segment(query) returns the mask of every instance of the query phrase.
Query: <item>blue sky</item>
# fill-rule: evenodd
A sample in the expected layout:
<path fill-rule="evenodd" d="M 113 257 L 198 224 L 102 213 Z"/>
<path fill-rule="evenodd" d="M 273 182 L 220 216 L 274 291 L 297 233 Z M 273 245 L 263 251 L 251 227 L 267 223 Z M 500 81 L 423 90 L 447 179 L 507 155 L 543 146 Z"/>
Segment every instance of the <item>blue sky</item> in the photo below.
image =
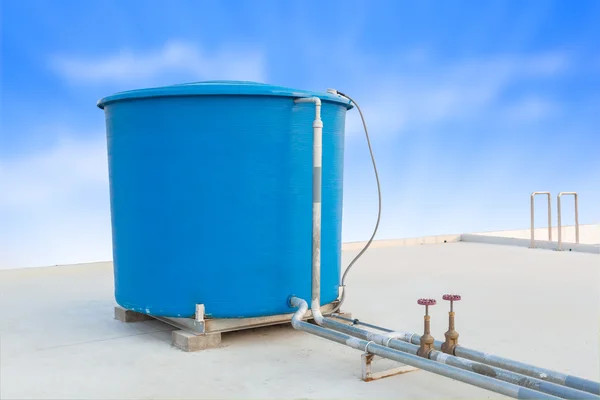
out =
<path fill-rule="evenodd" d="M 600 214 L 600 1 L 455 1 L 362 1 L 127 1 L 84 2 L 63 0 L 57 1 L 2 1 L 1 19 L 0 268 L 111 259 L 107 171 L 103 113 L 94 106 L 97 99 L 121 90 L 191 81 L 218 79 L 253 80 L 316 91 L 334 87 L 353 96 L 362 106 L 369 125 L 382 180 L 384 212 L 379 237 L 386 238 L 528 227 L 530 191 L 579 191 L 581 223 L 598 223 Z M 345 171 L 344 241 L 368 239 L 376 214 L 376 188 L 358 115 L 354 110 L 348 114 Z M 543 221 L 543 207 L 537 219 Z"/>

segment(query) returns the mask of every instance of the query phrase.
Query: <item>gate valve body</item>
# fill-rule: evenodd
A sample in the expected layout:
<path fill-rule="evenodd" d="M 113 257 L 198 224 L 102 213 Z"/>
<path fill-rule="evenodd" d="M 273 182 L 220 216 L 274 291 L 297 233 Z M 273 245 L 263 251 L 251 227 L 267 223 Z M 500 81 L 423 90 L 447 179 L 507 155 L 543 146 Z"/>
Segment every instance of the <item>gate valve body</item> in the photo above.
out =
<path fill-rule="evenodd" d="M 430 333 L 430 317 L 428 313 L 428 307 L 436 304 L 436 299 L 427 299 L 423 298 L 416 301 L 420 305 L 425 305 L 424 328 L 424 333 L 421 337 L 420 342 L 420 346 L 417 352 L 417 355 L 425 358 L 429 358 L 429 353 L 433 350 L 434 340 Z"/>
<path fill-rule="evenodd" d="M 454 355 L 455 349 L 458 345 L 458 339 L 459 335 L 455 328 L 455 324 L 454 320 L 455 314 L 453 310 L 453 301 L 461 301 L 461 296 L 454 294 L 446 294 L 442 296 L 444 300 L 450 301 L 449 323 L 449 327 L 447 332 L 445 332 L 446 341 L 442 344 L 441 349 L 444 353 Z"/>

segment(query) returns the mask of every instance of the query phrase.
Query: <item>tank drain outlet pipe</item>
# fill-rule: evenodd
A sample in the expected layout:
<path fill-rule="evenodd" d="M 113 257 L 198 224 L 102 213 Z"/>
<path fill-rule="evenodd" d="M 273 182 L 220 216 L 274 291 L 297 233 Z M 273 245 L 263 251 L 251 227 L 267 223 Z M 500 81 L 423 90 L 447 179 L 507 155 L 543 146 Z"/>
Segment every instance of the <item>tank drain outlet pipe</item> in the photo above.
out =
<path fill-rule="evenodd" d="M 600 395 L 600 383 L 586 379 L 539 367 L 491 354 L 471 349 L 458 345 L 453 352 L 455 356 L 514 372 L 548 382 L 587 392 L 596 395 Z M 394 334 L 394 338 L 419 346 L 421 336 L 415 333 L 399 332 L 394 332 L 393 330 L 357 320 L 350 319 L 340 316 L 334 316 L 338 319 L 385 332 Z M 441 350 L 443 342 L 434 340 L 434 349 Z"/>
<path fill-rule="evenodd" d="M 308 309 L 307 303 L 303 300 L 292 296 L 289 301 L 291 306 L 299 308 L 292 318 L 292 325 L 295 329 L 307 332 L 312 334 L 350 347 L 368 353 L 416 367 L 426 371 L 434 373 L 517 399 L 560 399 L 557 397 L 508 383 L 486 376 L 467 371 L 397 350 L 343 333 L 306 322 L 302 320 Z"/>
<path fill-rule="evenodd" d="M 323 124 L 321 118 L 321 100 L 317 97 L 312 97 L 308 98 L 298 98 L 293 101 L 297 104 L 302 103 L 314 103 L 315 107 L 315 118 L 312 125 L 313 129 L 313 158 L 312 181 L 312 190 L 313 194 L 312 203 L 312 280 L 311 312 L 316 323 L 321 325 L 323 318 L 320 308 L 320 279 L 321 259 L 320 255 L 321 249 L 321 214 L 322 170 L 322 134 Z"/>
<path fill-rule="evenodd" d="M 491 377 L 503 381 L 566 399 L 581 399 L 600 400 L 600 397 L 587 392 L 534 378 L 510 371 L 461 358 L 432 349 L 425 356 L 421 355 L 419 346 L 399 340 L 396 336 L 404 336 L 404 333 L 391 332 L 384 334 L 373 332 L 347 325 L 326 317 L 323 322 L 323 327 L 354 336 L 354 337 L 378 344 L 407 353 L 427 358 L 431 360 L 478 374 Z"/>

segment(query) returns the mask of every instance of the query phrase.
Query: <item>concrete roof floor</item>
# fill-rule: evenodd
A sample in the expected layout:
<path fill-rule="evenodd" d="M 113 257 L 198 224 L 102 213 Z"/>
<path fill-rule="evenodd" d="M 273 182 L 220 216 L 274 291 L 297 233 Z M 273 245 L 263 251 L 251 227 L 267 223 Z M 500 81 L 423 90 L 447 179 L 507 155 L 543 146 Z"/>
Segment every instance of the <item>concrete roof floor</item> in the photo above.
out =
<path fill-rule="evenodd" d="M 360 352 L 292 329 L 289 325 L 262 328 L 223 335 L 222 347 L 188 354 L 170 346 L 170 326 L 157 321 L 124 324 L 113 319 L 113 288 L 112 263 L 104 263 L 0 271 L 0 397 L 4 399 L 31 398 L 61 399 L 242 398 L 498 398 L 503 396 L 423 371 L 418 371 L 367 383 L 360 380 Z M 366 253 L 350 275 L 346 309 L 362 320 L 405 331 L 422 332 L 423 308 L 415 303 L 418 297 L 434 297 L 441 301 L 432 310 L 432 335 L 441 340 L 447 327 L 447 304 L 440 299 L 445 292 L 460 293 L 464 299 L 455 306 L 457 327 L 462 345 L 590 379 L 599 380 L 600 256 L 592 254 L 460 242 L 420 246 L 375 248 Z M 354 251 L 344 251 L 344 266 L 355 255 Z"/>

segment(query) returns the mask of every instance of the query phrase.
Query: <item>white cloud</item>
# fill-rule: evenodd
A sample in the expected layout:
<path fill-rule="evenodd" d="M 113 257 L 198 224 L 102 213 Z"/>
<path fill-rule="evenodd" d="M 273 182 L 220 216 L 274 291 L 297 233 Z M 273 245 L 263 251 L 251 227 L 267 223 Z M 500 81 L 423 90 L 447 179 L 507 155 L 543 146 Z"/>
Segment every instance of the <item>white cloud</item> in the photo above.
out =
<path fill-rule="evenodd" d="M 515 100 L 514 104 L 502 98 L 506 90 L 524 80 L 532 81 L 551 78 L 566 71 L 569 65 L 569 59 L 564 54 L 546 54 L 523 57 L 511 56 L 493 57 L 477 59 L 465 59 L 443 64 L 421 51 L 422 56 L 417 61 L 412 56 L 406 59 L 408 67 L 400 65 L 394 72 L 371 75 L 368 80 L 359 80 L 358 76 L 364 76 L 377 68 L 358 59 L 354 62 L 346 61 L 352 63 L 356 82 L 365 82 L 356 87 L 353 96 L 361 104 L 370 129 L 384 137 L 396 136 L 410 125 L 443 123 L 463 119 L 472 119 L 483 113 L 500 115 L 499 110 L 508 108 L 502 117 L 520 120 L 542 118 L 557 110 L 558 105 L 538 96 L 528 96 L 524 99 Z M 358 118 L 350 117 L 348 123 L 348 132 L 351 136 L 362 132 L 362 126 Z"/>
<path fill-rule="evenodd" d="M 51 59 L 51 67 L 62 76 L 68 80 L 83 83 L 112 82 L 138 82 L 151 79 L 170 74 L 176 74 L 198 80 L 215 79 L 228 79 L 262 81 L 265 79 L 265 62 L 262 52 L 253 49 L 225 47 L 215 52 L 208 52 L 190 43 L 178 41 L 167 42 L 163 47 L 144 52 L 124 49 L 114 54 L 87 58 L 83 57 L 59 55 Z"/>
<path fill-rule="evenodd" d="M 77 140 L 64 136 L 50 149 L 21 158 L 9 159 L 0 161 L 0 181 L 7 190 L 0 198 L 0 207 L 11 210 L 20 208 L 63 201 L 72 197 L 82 185 L 97 184 L 105 185 L 108 181 L 106 166 L 106 159 L 105 138 L 103 134 L 97 134 L 98 139 L 90 140 Z"/>
<path fill-rule="evenodd" d="M 62 130 L 55 135 L 63 138 L 50 149 L 18 158 L 6 158 L 0 161 L 0 186 L 3 190 L 0 199 L 0 249 L 0 269 L 96 261 L 111 259 L 111 244 L 107 162 L 104 134 L 97 134 L 91 139 L 72 139 L 73 135 Z"/>
<path fill-rule="evenodd" d="M 556 116 L 560 111 L 559 105 L 549 100 L 536 96 L 531 96 L 517 101 L 507 106 L 504 112 L 504 117 L 512 121 L 522 122 L 539 120 L 551 116 Z"/>

